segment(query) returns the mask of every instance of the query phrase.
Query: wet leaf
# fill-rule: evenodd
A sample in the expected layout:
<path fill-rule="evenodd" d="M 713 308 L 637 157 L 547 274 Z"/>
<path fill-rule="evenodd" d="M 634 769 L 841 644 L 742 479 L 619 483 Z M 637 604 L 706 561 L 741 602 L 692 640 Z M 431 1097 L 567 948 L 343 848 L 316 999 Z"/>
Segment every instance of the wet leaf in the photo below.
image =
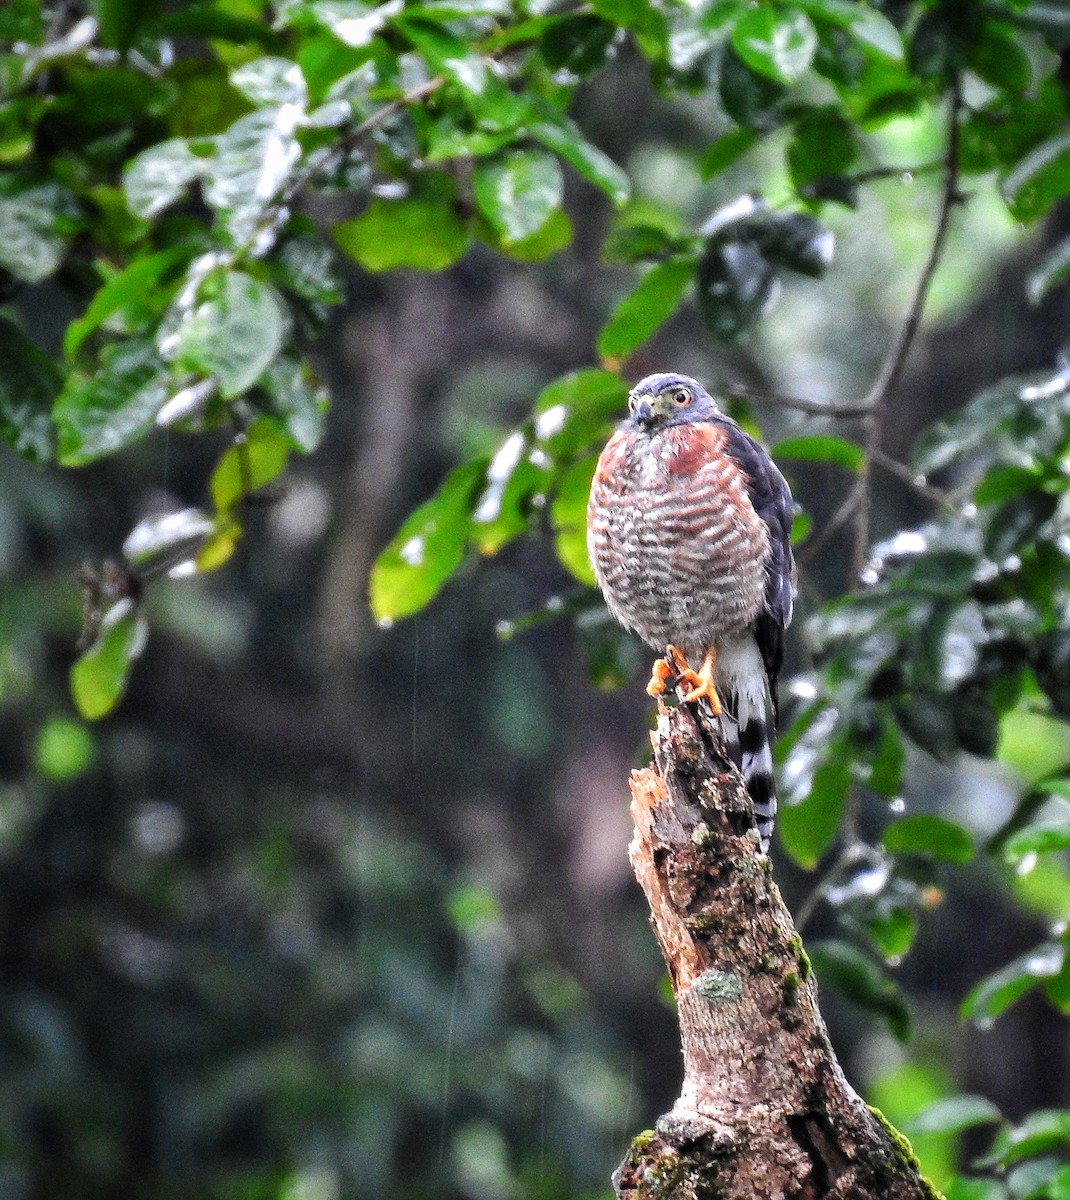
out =
<path fill-rule="evenodd" d="M 595 441 L 603 441 L 611 430 L 613 418 L 622 412 L 627 402 L 628 386 L 620 377 L 608 371 L 590 368 L 567 374 L 549 385 L 539 394 L 535 406 L 534 427 L 537 445 L 553 457 L 563 457 L 588 450 Z"/>
<path fill-rule="evenodd" d="M 468 43 L 437 24 L 406 16 L 398 19 L 395 23 L 427 62 L 433 73 L 444 75 L 471 96 L 480 97 L 487 90 L 489 75 L 486 64 L 471 48 Z"/>
<path fill-rule="evenodd" d="M 929 1105 L 910 1122 L 907 1130 L 912 1133 L 957 1133 L 982 1125 L 998 1122 L 1002 1119 L 999 1109 L 985 1097 L 967 1094 L 960 1094 L 940 1099 Z"/>
<path fill-rule="evenodd" d="M 579 76 L 586 76 L 603 64 L 617 32 L 615 25 L 596 16 L 579 14 L 554 19 L 545 26 L 539 38 L 539 46 L 543 57 L 551 68 L 567 70 Z"/>
<path fill-rule="evenodd" d="M 139 522 L 123 542 L 123 556 L 142 582 L 165 574 L 177 566 L 195 558 L 215 531 L 215 522 L 200 510 L 193 508 L 146 518 Z"/>
<path fill-rule="evenodd" d="M 1050 291 L 1064 282 L 1070 275 L 1070 237 L 1061 241 L 1050 251 L 1045 256 L 1038 267 L 1029 275 L 1026 287 L 1028 298 L 1035 305 L 1040 304 Z"/>
<path fill-rule="evenodd" d="M 563 180 L 560 166 L 554 155 L 538 150 L 514 150 L 477 164 L 472 177 L 474 196 L 481 211 L 507 242 L 517 242 L 536 234 L 560 206 L 563 194 Z"/>
<path fill-rule="evenodd" d="M 224 454 L 212 473 L 209 488 L 217 513 L 227 516 L 248 497 L 275 480 L 287 466 L 291 447 L 289 440 L 269 418 L 260 418 L 253 422 Z"/>
<path fill-rule="evenodd" d="M 144 619 L 132 601 L 127 598 L 114 605 L 105 615 L 99 635 L 92 645 L 75 661 L 69 674 L 72 697 L 80 714 L 87 720 L 97 720 L 112 711 L 124 692 L 132 663 L 144 645 L 146 630 Z"/>
<path fill-rule="evenodd" d="M 193 245 L 180 244 L 136 260 L 128 267 L 112 278 L 98 290 L 82 317 L 69 325 L 64 340 L 64 354 L 72 359 L 86 339 L 112 317 L 127 309 L 142 313 L 157 311 L 168 303 L 170 283 L 176 282 L 177 269 L 186 265 L 194 252 Z"/>
<path fill-rule="evenodd" d="M 574 463 L 563 475 L 558 485 L 551 507 L 551 523 L 554 534 L 554 545 L 559 560 L 578 581 L 591 587 L 595 585 L 594 573 L 588 556 L 586 530 L 586 512 L 597 456 L 593 455 Z"/>
<path fill-rule="evenodd" d="M 295 133 L 303 111 L 297 104 L 287 104 L 258 110 L 240 118 L 216 140 L 214 156 L 207 161 L 208 167 L 203 187 L 205 202 L 224 215 L 231 238 L 240 243 L 253 238 L 266 207 L 283 186 L 300 158 L 300 149 Z"/>
<path fill-rule="evenodd" d="M 72 194 L 58 185 L 50 183 L 34 186 L 8 195 L 0 194 L 0 267 L 27 283 L 38 283 L 52 275 L 58 269 L 73 235 L 68 225 L 78 211 Z"/>
<path fill-rule="evenodd" d="M 789 855 L 803 868 L 809 870 L 816 866 L 833 841 L 840 828 L 850 779 L 849 767 L 840 754 L 830 754 L 829 758 L 820 764 L 814 772 L 808 792 L 800 802 L 782 805 L 778 814 L 777 827 L 781 842 Z"/>
<path fill-rule="evenodd" d="M 230 77 L 231 85 L 259 107 L 268 106 L 297 105 L 303 109 L 308 101 L 307 88 L 299 67 L 291 60 L 278 57 L 261 57 L 246 63 L 233 72 Z"/>
<path fill-rule="evenodd" d="M 982 980 L 968 993 L 961 1006 L 961 1015 L 983 1026 L 989 1025 L 1012 1004 L 1041 981 L 1058 975 L 1064 964 L 1065 947 L 1059 942 L 1044 943 Z"/>
<path fill-rule="evenodd" d="M 529 131 L 532 137 L 556 153 L 570 165 L 585 179 L 606 194 L 615 205 L 624 205 L 631 196 L 631 185 L 627 174 L 603 152 L 584 138 L 575 124 L 562 116 L 556 122 L 542 121 L 532 125 Z"/>
<path fill-rule="evenodd" d="M 308 365 L 298 359 L 284 354 L 274 361 L 260 381 L 270 400 L 272 413 L 280 420 L 293 448 L 307 454 L 315 450 L 323 436 L 331 398 L 326 387 L 316 379 Z"/>
<path fill-rule="evenodd" d="M 52 360 L 35 346 L 9 318 L 0 314 L 0 436 L 20 455 L 31 462 L 42 463 L 50 460 L 55 452 L 51 410 L 62 383 L 62 376 Z"/>
<path fill-rule="evenodd" d="M 449 267 L 465 253 L 471 240 L 471 232 L 459 213 L 451 195 L 419 195 L 402 200 L 373 199 L 362 215 L 334 226 L 331 234 L 342 251 L 355 262 L 371 271 L 381 272 L 403 267 L 436 271 Z"/>
<path fill-rule="evenodd" d="M 860 447 L 842 438 L 830 435 L 809 435 L 784 439 L 773 448 L 774 457 L 778 460 L 819 461 L 839 466 L 854 473 L 860 472 L 865 462 L 864 452 Z"/>
<path fill-rule="evenodd" d="M 186 139 L 176 138 L 154 145 L 129 161 L 123 172 L 123 187 L 126 201 L 132 213 L 144 219 L 151 219 L 185 196 L 191 184 L 205 175 L 209 169 L 209 160 L 193 153 Z"/>
<path fill-rule="evenodd" d="M 1029 855 L 1062 850 L 1070 848 L 1070 819 L 1034 823 L 1025 827 L 1012 834 L 1003 845 L 1003 854 L 1008 861 L 1015 862 Z"/>
<path fill-rule="evenodd" d="M 57 432 L 59 461 L 66 466 L 80 466 L 123 449 L 142 437 L 154 427 L 156 417 L 169 395 L 170 379 L 154 347 L 148 343 L 133 341 L 107 347 L 102 354 L 99 368 L 93 376 L 77 372 L 71 375 L 54 405 L 53 418 Z"/>
<path fill-rule="evenodd" d="M 828 108 L 812 109 L 796 122 L 793 137 L 787 148 L 787 160 L 794 185 L 798 191 L 819 179 L 842 174 L 853 164 L 857 156 L 857 146 L 853 125 L 837 110 Z"/>
<path fill-rule="evenodd" d="M 778 82 L 788 84 L 800 78 L 810 67 L 818 44 L 816 32 L 808 17 L 797 9 L 748 8 L 734 24 L 731 35 L 732 46 L 743 61 L 754 70 Z"/>
<path fill-rule="evenodd" d="M 905 999 L 899 986 L 885 974 L 881 966 L 850 944 L 842 941 L 830 939 L 807 945 L 807 951 L 820 983 L 832 987 L 863 1009 L 883 1017 L 896 1039 L 904 1042 L 909 1036 L 910 1027 L 909 1012 Z"/>
<path fill-rule="evenodd" d="M 237 396 L 253 385 L 276 358 L 282 346 L 285 328 L 283 306 L 274 289 L 251 276 L 239 271 L 226 271 L 218 293 L 201 302 L 182 321 L 177 330 L 174 362 L 179 369 L 218 379 L 222 395 L 226 398 Z"/>
<path fill-rule="evenodd" d="M 489 459 L 480 459 L 462 465 L 451 472 L 434 497 L 414 511 L 375 561 L 370 579 L 370 601 L 373 614 L 379 622 L 390 622 L 417 613 L 432 600 L 464 559 L 470 533 L 472 509 L 484 487 Z"/>
<path fill-rule="evenodd" d="M 962 864 L 971 861 L 975 852 L 973 840 L 969 832 L 959 825 L 935 815 L 922 814 L 903 818 L 886 827 L 882 839 L 883 845 L 889 852 L 899 854 L 917 854 L 944 861 Z"/>
<path fill-rule="evenodd" d="M 676 311 L 695 275 L 695 260 L 690 257 L 674 257 L 652 267 L 642 279 L 636 289 L 619 303 L 599 334 L 597 346 L 599 354 L 603 359 L 621 360 L 627 357 L 652 335 Z"/>
<path fill-rule="evenodd" d="M 771 265 L 751 241 L 729 241 L 717 239 L 708 244 L 699 260 L 697 273 L 699 305 L 707 328 L 714 337 L 725 342 L 735 342 L 766 311 L 776 296 L 778 287 Z"/>
<path fill-rule="evenodd" d="M 1030 221 L 1042 215 L 1058 200 L 1070 192 L 1070 133 L 1061 133 L 1047 139 L 1024 156 L 1005 177 L 1002 183 L 1002 193 L 1013 215 L 1019 220 Z"/>
<path fill-rule="evenodd" d="M 735 128 L 717 138 L 706 150 L 699 159 L 698 167 L 700 175 L 705 182 L 733 164 L 757 142 L 757 135 L 754 130 L 746 128 Z"/>

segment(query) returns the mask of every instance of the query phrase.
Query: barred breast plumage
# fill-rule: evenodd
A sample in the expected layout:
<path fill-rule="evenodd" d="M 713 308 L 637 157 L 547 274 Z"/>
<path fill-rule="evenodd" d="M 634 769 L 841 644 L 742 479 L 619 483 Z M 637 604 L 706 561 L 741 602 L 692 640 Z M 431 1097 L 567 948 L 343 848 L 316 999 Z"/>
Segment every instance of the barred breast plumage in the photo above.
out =
<path fill-rule="evenodd" d="M 597 579 L 612 616 L 667 656 L 656 664 L 648 691 L 659 695 L 680 670 L 689 687 L 688 702 L 706 698 L 721 722 L 726 744 L 747 782 L 763 846 L 769 842 L 776 806 L 770 736 L 777 714 L 777 678 L 782 662 L 784 632 L 792 617 L 795 576 L 789 538 L 794 508 L 786 482 L 761 446 L 723 413 L 701 385 L 686 376 L 663 374 L 645 378 L 630 394 L 631 417 L 605 446 L 595 472 L 588 511 L 588 548 Z"/>

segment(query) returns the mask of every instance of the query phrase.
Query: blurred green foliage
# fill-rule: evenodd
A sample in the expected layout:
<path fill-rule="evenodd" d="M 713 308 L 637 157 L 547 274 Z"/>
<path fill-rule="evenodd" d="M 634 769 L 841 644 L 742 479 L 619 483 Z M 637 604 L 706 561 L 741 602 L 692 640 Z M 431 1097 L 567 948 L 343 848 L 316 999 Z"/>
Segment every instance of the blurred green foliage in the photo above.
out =
<path fill-rule="evenodd" d="M 606 622 L 585 557 L 584 508 L 595 457 L 627 395 L 622 365 L 642 362 L 667 322 L 689 318 L 726 348 L 763 337 L 763 319 L 794 284 L 827 278 L 839 230 L 890 180 L 931 177 L 943 185 L 929 221 L 996 204 L 1021 224 L 1055 218 L 1070 189 L 1069 12 L 1030 0 L 797 0 L 793 2 L 594 0 L 571 8 L 496 0 L 336 0 L 46 3 L 14 0 L 0 9 L 0 432 L 13 454 L 39 466 L 107 471 L 164 442 L 168 453 L 209 455 L 200 496 L 127 527 L 120 556 L 83 572 L 83 634 L 68 686 L 87 722 L 118 711 L 173 579 L 190 589 L 228 562 L 285 472 L 325 443 L 330 394 L 313 369 L 314 348 L 346 294 L 345 273 L 439 272 L 500 256 L 524 269 L 570 247 L 583 214 L 569 192 L 579 181 L 614 212 L 601 255 L 626 286 L 604 304 L 582 368 L 564 363 L 496 450 L 460 463 L 408 517 L 369 570 L 371 609 L 384 627 L 423 611 L 471 562 L 544 532 L 573 588 L 525 616 L 506 611 L 505 634 L 572 616 L 596 683 L 617 684 L 634 668 L 636 647 Z M 278 779 L 274 802 L 245 796 L 223 753 L 189 763 L 177 742 L 168 750 L 200 779 L 188 812 L 155 795 L 153 756 L 121 725 L 99 736 L 32 681 L 49 637 L 72 628 L 72 599 L 53 587 L 2 602 L 0 704 L 34 716 L 31 749 L 0 789 L 0 845 L 12 866 L 11 894 L 44 915 L 5 951 L 11 971 L 0 1035 L 2 1186 L 13 1195 L 403 1196 L 573 1197 L 595 1186 L 588 1144 L 627 1123 L 628 1085 L 591 1028 L 583 991 L 555 961 L 513 947 L 497 897 L 371 818 L 358 828 L 340 787 L 324 789 L 317 814 L 330 839 L 303 822 L 297 773 Z M 819 978 L 908 1038 L 910 1005 L 889 971 L 912 947 L 950 874 L 982 855 L 1024 906 L 1055 923 L 1039 943 L 969 988 L 962 1014 L 985 1027 L 1028 992 L 1069 1013 L 1070 681 L 1070 369 L 1062 357 L 992 384 L 921 435 L 908 462 L 888 464 L 880 445 L 895 415 L 897 359 L 882 390 L 848 406 L 778 397 L 820 425 L 793 428 L 772 450 L 797 481 L 803 566 L 836 528 L 808 468 L 848 479 L 842 522 L 853 532 L 855 567 L 828 601 L 810 604 L 794 715 L 782 738 L 782 847 L 798 866 L 823 869 L 814 894 L 837 918 L 813 954 Z M 1003 1122 L 992 1108 L 904 1068 L 889 1093 L 944 1105 L 919 1119 L 950 1197 L 1070 1195 L 1070 1136 L 1061 1110 Z M 660 195 L 643 195 L 577 116 L 598 87 L 637 69 L 667 105 L 715 112 L 716 132 L 662 161 Z M 901 812 L 933 765 L 971 757 L 1012 772 L 1014 800 L 995 828 L 972 828 L 960 812 Z M 905 480 L 932 515 L 878 536 L 872 517 L 879 469 Z M 1024 289 L 1038 305 L 1070 275 L 1070 240 L 1059 236 L 1032 267 Z M 953 1179 L 948 1137 L 1000 1120 L 993 1145 L 972 1176 Z M 539 741 L 527 706 L 501 702 L 493 716 L 512 746 Z M 17 476 L 41 527 L 58 528 L 76 504 L 47 497 Z M 66 807 L 88 804 L 108 836 L 80 840 Z M 711 210 L 694 212 L 685 180 L 724 186 Z M 755 398 L 727 389 L 724 402 L 749 423 Z M 89 957 L 98 969 L 70 977 L 56 965 Z M 911 122 L 910 159 L 888 153 Z M 112 1006 L 122 1028 L 83 1017 Z M 446 1024 L 446 1049 L 427 1036 Z"/>

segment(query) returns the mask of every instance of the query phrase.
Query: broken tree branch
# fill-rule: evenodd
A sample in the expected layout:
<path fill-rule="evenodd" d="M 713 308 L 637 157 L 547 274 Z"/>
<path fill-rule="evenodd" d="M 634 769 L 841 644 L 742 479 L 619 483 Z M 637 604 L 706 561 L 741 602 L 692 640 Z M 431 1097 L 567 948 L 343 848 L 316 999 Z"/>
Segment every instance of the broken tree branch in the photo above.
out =
<path fill-rule="evenodd" d="M 853 1092 L 838 1064 L 823 1025 L 809 962 L 759 846 L 751 806 L 740 775 L 725 757 L 715 722 L 698 706 L 662 707 L 653 741 L 655 765 L 633 773 L 630 783 L 635 834 L 630 850 L 633 868 L 649 902 L 652 924 L 669 970 L 678 1005 L 685 1075 L 679 1099 L 653 1130 L 639 1136 L 613 1179 L 619 1200 L 819 1200 L 836 1196 L 856 1200 L 932 1200 L 937 1194 L 920 1174 L 908 1144 Z"/>

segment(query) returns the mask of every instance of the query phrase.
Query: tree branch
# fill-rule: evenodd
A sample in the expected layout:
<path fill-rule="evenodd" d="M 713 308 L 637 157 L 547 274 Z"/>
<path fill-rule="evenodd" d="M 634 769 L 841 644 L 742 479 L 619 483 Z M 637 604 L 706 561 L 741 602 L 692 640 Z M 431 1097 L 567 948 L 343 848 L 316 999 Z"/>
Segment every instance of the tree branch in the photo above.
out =
<path fill-rule="evenodd" d="M 898 380 L 918 330 L 931 284 L 944 250 L 953 206 L 959 199 L 959 120 L 962 103 L 960 83 L 956 76 L 951 82 L 946 152 L 944 158 L 944 182 L 931 246 L 903 326 L 864 402 L 873 409 L 867 419 L 862 442 L 865 455 L 861 478 L 863 485 L 859 507 L 855 514 L 852 579 L 856 581 L 864 566 L 869 546 L 872 487 L 872 468 L 879 450 L 886 402 Z"/>
<path fill-rule="evenodd" d="M 759 846 L 752 810 L 740 776 L 724 755 L 715 724 L 703 711 L 684 705 L 661 712 L 653 741 L 656 766 L 632 773 L 631 786 L 635 834 L 630 850 L 633 867 L 650 906 L 652 924 L 668 967 L 679 1009 L 684 1068 L 681 1096 L 652 1132 L 640 1135 L 613 1179 L 619 1200 L 743 1200 L 779 1196 L 805 1200 L 839 1197 L 855 1200 L 932 1200 L 936 1193 L 922 1177 L 907 1144 L 849 1086 L 833 1054 L 817 1005 L 817 994 L 809 963 Z"/>

